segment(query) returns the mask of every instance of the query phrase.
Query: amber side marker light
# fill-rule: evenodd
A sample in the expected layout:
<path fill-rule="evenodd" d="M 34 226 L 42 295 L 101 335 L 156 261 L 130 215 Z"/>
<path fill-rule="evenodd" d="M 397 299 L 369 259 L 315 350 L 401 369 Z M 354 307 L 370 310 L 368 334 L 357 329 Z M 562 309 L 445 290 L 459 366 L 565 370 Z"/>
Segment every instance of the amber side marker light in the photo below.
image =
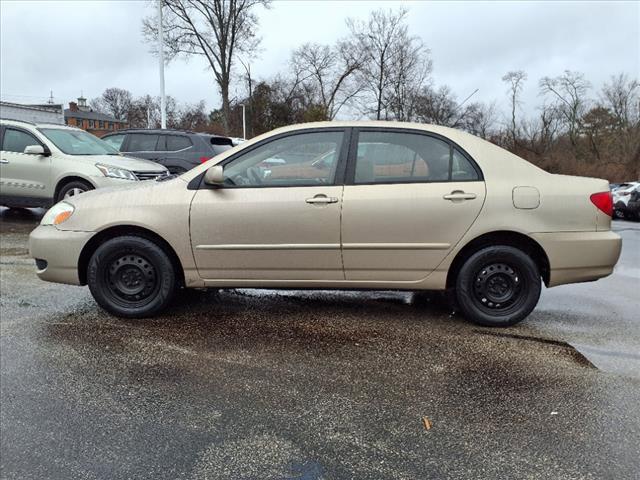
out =
<path fill-rule="evenodd" d="M 73 212 L 68 210 L 60 213 L 56 215 L 53 221 L 53 225 L 58 225 L 64 222 L 71 216 Z"/>

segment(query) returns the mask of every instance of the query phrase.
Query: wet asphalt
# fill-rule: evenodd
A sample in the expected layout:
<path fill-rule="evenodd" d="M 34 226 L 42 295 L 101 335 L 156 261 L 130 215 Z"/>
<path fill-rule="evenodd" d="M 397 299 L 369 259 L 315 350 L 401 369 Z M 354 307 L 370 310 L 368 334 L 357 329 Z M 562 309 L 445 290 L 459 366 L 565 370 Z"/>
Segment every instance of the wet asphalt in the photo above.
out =
<path fill-rule="evenodd" d="M 539 306 L 525 322 L 512 328 L 496 330 L 474 326 L 452 312 L 436 295 L 389 292 L 282 291 L 232 290 L 183 292 L 168 313 L 153 320 L 127 321 L 108 316 L 95 305 L 87 288 L 50 284 L 38 280 L 26 250 L 26 238 L 39 219 L 40 212 L 0 210 L 0 478 L 5 479 L 473 479 L 481 478 L 640 479 L 640 223 L 614 222 L 624 239 L 622 259 L 612 276 L 594 283 L 545 289 Z M 433 424 L 429 431 L 423 426 L 423 416 Z"/>

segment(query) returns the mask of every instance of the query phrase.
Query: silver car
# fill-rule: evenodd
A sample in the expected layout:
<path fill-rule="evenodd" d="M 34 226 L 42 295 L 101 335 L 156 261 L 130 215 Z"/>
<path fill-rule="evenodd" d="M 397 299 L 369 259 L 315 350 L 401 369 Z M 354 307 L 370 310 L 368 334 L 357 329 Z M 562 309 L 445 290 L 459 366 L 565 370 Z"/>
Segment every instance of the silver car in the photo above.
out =
<path fill-rule="evenodd" d="M 97 188 L 131 184 L 140 180 L 154 179 L 168 174 L 167 168 L 151 161 L 124 157 L 115 149 L 105 142 L 81 129 L 55 124 L 36 124 L 28 122 L 2 119 L 0 123 L 0 205 L 15 207 L 47 207 L 59 201 Z"/>

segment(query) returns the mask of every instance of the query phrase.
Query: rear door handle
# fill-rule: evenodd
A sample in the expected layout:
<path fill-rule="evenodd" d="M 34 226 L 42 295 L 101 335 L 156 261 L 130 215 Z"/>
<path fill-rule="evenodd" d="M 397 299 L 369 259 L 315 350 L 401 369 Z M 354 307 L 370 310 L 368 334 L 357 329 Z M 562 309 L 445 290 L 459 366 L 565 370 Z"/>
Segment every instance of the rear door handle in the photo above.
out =
<path fill-rule="evenodd" d="M 328 197 L 322 194 L 321 195 L 317 195 L 311 198 L 307 198 L 305 201 L 310 204 L 328 204 L 335 203 L 339 202 L 337 197 Z"/>
<path fill-rule="evenodd" d="M 457 191 L 453 191 L 449 194 L 444 194 L 443 199 L 452 201 L 465 200 L 470 200 L 474 199 L 478 196 L 477 195 L 473 193 L 466 193 L 463 191 L 455 190 Z"/>
<path fill-rule="evenodd" d="M 9 160 L 4 159 L 0 159 L 0 164 L 8 164 L 10 163 Z"/>

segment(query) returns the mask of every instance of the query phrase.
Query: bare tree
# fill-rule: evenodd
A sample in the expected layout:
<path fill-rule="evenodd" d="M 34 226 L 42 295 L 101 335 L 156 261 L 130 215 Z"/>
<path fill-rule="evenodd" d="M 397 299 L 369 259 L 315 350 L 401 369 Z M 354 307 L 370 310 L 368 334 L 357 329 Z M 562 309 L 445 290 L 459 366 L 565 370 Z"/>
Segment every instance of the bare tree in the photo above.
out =
<path fill-rule="evenodd" d="M 207 131 L 208 124 L 209 122 L 207 114 L 205 110 L 205 103 L 203 99 L 199 102 L 194 104 L 187 104 L 182 106 L 179 111 L 178 126 L 179 128 L 184 129 L 202 132 Z"/>
<path fill-rule="evenodd" d="M 571 143 L 575 148 L 581 125 L 581 120 L 586 111 L 587 103 L 586 94 L 591 85 L 585 79 L 583 74 L 578 72 L 572 72 L 567 70 L 561 75 L 553 78 L 547 77 L 543 77 L 539 83 L 541 94 L 551 96 L 554 100 L 560 113 L 567 131 Z"/>
<path fill-rule="evenodd" d="M 486 104 L 481 102 L 476 102 L 470 104 L 465 107 L 461 120 L 463 129 L 484 139 L 488 139 L 493 135 L 496 122 L 496 108 L 495 103 Z"/>
<path fill-rule="evenodd" d="M 605 108 L 608 108 L 614 116 L 618 127 L 626 129 L 630 127 L 637 126 L 640 122 L 640 83 L 635 79 L 629 79 L 627 75 L 623 74 L 616 76 L 612 76 L 610 82 L 605 84 L 602 89 L 601 96 L 601 102 Z"/>
<path fill-rule="evenodd" d="M 397 79 L 399 70 L 398 65 L 399 55 L 418 51 L 423 55 L 427 53 L 417 46 L 420 42 L 418 37 L 409 35 L 406 22 L 407 9 L 401 8 L 397 12 L 380 10 L 372 12 L 367 22 L 347 19 L 347 24 L 351 32 L 354 47 L 364 55 L 362 67 L 358 71 L 358 79 L 361 84 L 364 95 L 363 113 L 372 115 L 376 119 L 388 118 L 390 111 L 388 103 L 390 99 L 397 99 L 393 92 L 394 88 L 394 71 Z M 405 57 L 403 60 L 405 69 L 410 64 Z"/>
<path fill-rule="evenodd" d="M 422 89 L 416 99 L 416 110 L 415 115 L 417 120 L 424 123 L 453 127 L 460 126 L 456 120 L 460 117 L 458 110 L 458 105 L 455 96 L 449 87 L 445 85 L 436 89 L 430 86 Z"/>
<path fill-rule="evenodd" d="M 407 37 L 393 46 L 391 67 L 390 86 L 389 91 L 386 95 L 385 102 L 394 119 L 400 121 L 411 121 L 415 119 L 416 107 L 420 90 L 426 85 L 432 69 L 432 63 L 429 57 L 429 53 L 419 38 Z"/>
<path fill-rule="evenodd" d="M 560 129 L 561 117 L 556 106 L 552 104 L 544 104 L 539 108 L 540 112 L 538 116 L 530 120 L 524 120 L 522 123 L 522 130 L 523 142 L 519 145 L 536 154 L 541 155 L 549 151 L 557 137 L 558 133 Z"/>
<path fill-rule="evenodd" d="M 205 57 L 212 70 L 222 98 L 223 122 L 226 130 L 229 126 L 231 108 L 229 92 L 234 62 L 238 54 L 252 55 L 260 41 L 256 34 L 258 19 L 254 9 L 258 6 L 269 6 L 271 0 L 163 0 L 163 25 L 165 46 L 168 50 L 168 59 L 178 55 L 197 55 Z M 156 18 L 149 17 L 143 20 L 143 31 L 147 40 L 151 43 L 155 41 L 157 30 Z"/>
<path fill-rule="evenodd" d="M 361 55 L 352 45 L 341 40 L 335 47 L 313 43 L 306 43 L 294 51 L 291 58 L 291 65 L 303 84 L 313 96 L 313 102 L 323 108 L 322 116 L 328 120 L 333 120 L 343 106 L 359 92 L 360 88 L 358 84 L 353 81 L 353 75 L 361 67 Z"/>
<path fill-rule="evenodd" d="M 134 99 L 127 114 L 128 123 L 131 127 L 140 128 L 159 128 L 161 124 L 160 113 L 160 98 L 149 95 L 145 95 Z M 178 120 L 178 109 L 176 99 L 167 94 L 166 101 L 167 127 L 176 128 Z"/>
<path fill-rule="evenodd" d="M 126 120 L 133 101 L 132 93 L 127 90 L 114 87 L 105 89 L 101 96 L 94 99 L 90 102 L 92 108 L 97 111 L 111 115 L 118 120 Z"/>
<path fill-rule="evenodd" d="M 502 78 L 503 81 L 509 85 L 508 92 L 510 100 L 511 119 L 510 123 L 509 132 L 512 146 L 515 146 L 517 142 L 518 130 L 516 115 L 517 109 L 520 104 L 519 97 L 523 87 L 523 85 L 527 78 L 527 74 L 521 70 L 516 71 L 511 71 L 506 73 Z"/>

